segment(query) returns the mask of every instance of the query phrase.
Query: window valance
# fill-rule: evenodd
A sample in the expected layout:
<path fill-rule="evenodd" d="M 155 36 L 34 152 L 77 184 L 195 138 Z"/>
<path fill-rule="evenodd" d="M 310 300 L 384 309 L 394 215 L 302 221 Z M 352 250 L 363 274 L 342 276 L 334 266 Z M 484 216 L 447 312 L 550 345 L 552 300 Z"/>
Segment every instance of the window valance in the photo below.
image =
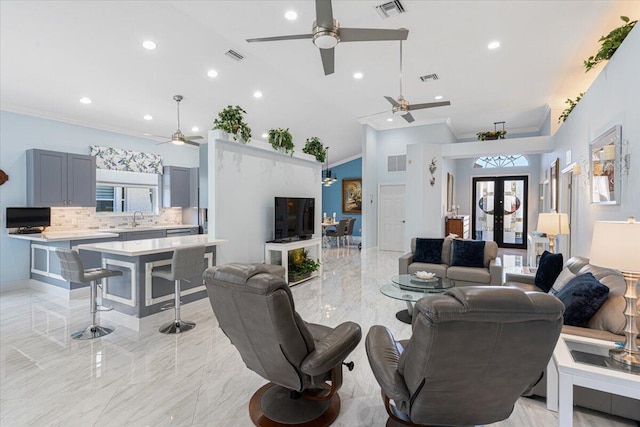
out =
<path fill-rule="evenodd" d="M 162 160 L 160 155 L 115 148 L 96 146 L 90 146 L 90 154 L 96 157 L 96 162 L 97 168 L 101 169 L 148 173 L 159 174 L 163 174 L 163 167 Z"/>

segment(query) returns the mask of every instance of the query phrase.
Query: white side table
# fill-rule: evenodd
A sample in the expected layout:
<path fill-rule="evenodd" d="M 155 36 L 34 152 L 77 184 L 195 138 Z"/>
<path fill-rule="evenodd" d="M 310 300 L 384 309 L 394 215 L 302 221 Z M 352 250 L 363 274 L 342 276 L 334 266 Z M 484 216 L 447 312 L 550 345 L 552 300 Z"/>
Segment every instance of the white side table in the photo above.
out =
<path fill-rule="evenodd" d="M 310 239 L 300 240 L 284 243 L 265 243 L 265 264 L 273 264 L 272 259 L 272 252 L 279 252 L 282 265 L 285 269 L 285 280 L 289 285 L 288 278 L 288 252 L 292 250 L 304 248 L 316 248 L 317 260 L 321 264 L 320 268 L 322 268 L 322 238 L 314 238 Z M 310 277 L 303 280 L 306 280 L 317 275 L 317 272 Z M 292 286 L 302 281 L 289 284 Z"/>
<path fill-rule="evenodd" d="M 614 347 L 614 343 L 606 341 L 566 334 L 561 334 L 547 369 L 547 409 L 558 411 L 558 426 L 563 427 L 571 427 L 573 423 L 573 386 L 578 385 L 583 387 L 637 399 L 640 399 L 640 374 L 627 372 L 622 369 L 611 367 L 607 364 L 609 349 Z"/>

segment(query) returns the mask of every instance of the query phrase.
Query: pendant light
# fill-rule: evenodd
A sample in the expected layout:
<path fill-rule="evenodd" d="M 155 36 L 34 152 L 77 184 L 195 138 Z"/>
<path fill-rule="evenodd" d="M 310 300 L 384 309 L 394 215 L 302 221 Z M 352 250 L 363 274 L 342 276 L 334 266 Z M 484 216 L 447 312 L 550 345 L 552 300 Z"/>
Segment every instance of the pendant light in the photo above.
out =
<path fill-rule="evenodd" d="M 332 175 L 332 173 L 328 165 L 328 152 L 329 146 L 325 147 L 326 153 L 326 167 L 323 178 L 322 183 L 325 187 L 330 187 L 333 183 L 337 181 L 337 175 Z"/>

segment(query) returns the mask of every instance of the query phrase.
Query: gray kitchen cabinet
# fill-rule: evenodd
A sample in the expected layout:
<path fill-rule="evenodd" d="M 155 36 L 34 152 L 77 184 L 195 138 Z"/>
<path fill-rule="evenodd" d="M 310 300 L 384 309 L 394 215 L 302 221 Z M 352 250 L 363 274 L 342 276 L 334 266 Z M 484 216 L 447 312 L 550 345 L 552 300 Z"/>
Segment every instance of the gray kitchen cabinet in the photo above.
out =
<path fill-rule="evenodd" d="M 175 166 L 165 166 L 162 179 L 163 183 L 163 207 L 190 207 L 190 197 L 191 193 L 190 189 L 191 173 L 190 168 L 179 167 Z"/>
<path fill-rule="evenodd" d="M 70 206 L 83 207 L 94 207 L 96 203 L 96 162 L 95 157 L 87 155 L 57 152 L 45 150 L 33 149 L 26 151 L 27 161 L 27 206 L 50 207 Z"/>
<path fill-rule="evenodd" d="M 124 234 L 124 240 L 129 241 L 149 239 L 162 238 L 166 237 L 166 229 L 161 229 L 163 230 L 159 230 L 137 231 L 131 232 L 121 233 L 121 238 Z"/>
<path fill-rule="evenodd" d="M 190 168 L 190 198 L 189 196 L 190 202 L 189 207 L 195 208 L 199 207 L 199 167 Z"/>

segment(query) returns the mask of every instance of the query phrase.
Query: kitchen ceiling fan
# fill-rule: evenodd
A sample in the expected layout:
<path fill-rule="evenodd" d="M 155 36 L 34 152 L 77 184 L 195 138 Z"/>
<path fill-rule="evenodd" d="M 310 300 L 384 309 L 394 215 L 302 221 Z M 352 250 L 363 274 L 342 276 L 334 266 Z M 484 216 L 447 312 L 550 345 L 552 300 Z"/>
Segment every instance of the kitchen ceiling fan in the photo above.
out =
<path fill-rule="evenodd" d="M 315 0 L 316 15 L 316 19 L 313 24 L 311 34 L 304 34 L 247 39 L 247 42 L 260 42 L 305 39 L 312 39 L 314 45 L 320 49 L 320 54 L 325 75 L 334 73 L 335 52 L 334 47 L 341 42 L 375 41 L 398 40 L 406 40 L 408 35 L 409 30 L 405 29 L 379 29 L 357 28 L 341 28 L 338 21 L 333 16 L 331 0 Z"/>
<path fill-rule="evenodd" d="M 399 78 L 400 84 L 400 94 L 397 99 L 387 96 L 383 97 L 393 105 L 392 112 L 395 113 L 400 113 L 405 120 L 410 123 L 415 120 L 409 111 L 450 105 L 450 101 L 433 102 L 431 103 L 415 104 L 411 105 L 402 95 L 402 39 L 400 42 L 400 74 Z"/>
<path fill-rule="evenodd" d="M 186 144 L 198 147 L 200 145 L 193 140 L 203 139 L 203 137 L 198 135 L 192 136 L 186 136 L 181 132 L 180 127 L 180 103 L 183 99 L 183 96 L 179 95 L 175 95 L 173 98 L 177 104 L 177 130 L 171 136 L 169 141 L 165 141 L 160 144 L 162 144 L 170 142 L 176 145 L 182 145 Z"/>

